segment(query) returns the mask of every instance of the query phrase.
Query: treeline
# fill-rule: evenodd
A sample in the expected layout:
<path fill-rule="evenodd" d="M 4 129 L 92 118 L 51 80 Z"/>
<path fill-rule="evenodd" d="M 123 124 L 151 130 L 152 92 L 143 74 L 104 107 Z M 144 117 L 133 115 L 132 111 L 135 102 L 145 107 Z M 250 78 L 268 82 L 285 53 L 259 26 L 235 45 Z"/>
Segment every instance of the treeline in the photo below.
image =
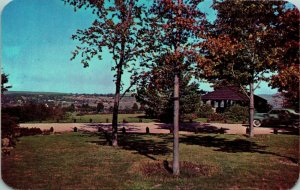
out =
<path fill-rule="evenodd" d="M 66 111 L 59 107 L 51 107 L 44 105 L 46 104 L 40 104 L 30 103 L 21 106 L 11 107 L 7 107 L 2 109 L 2 113 L 10 116 L 16 118 L 20 122 L 36 121 L 40 121 L 50 119 L 63 119 L 65 115 Z"/>
<path fill-rule="evenodd" d="M 90 106 L 89 104 L 85 103 L 79 106 L 78 105 L 76 106 L 73 104 L 70 105 L 70 106 L 62 108 L 64 112 L 78 112 L 81 114 L 89 114 L 108 113 L 112 113 L 113 111 L 113 106 L 108 107 L 110 108 L 105 108 L 104 104 L 101 102 L 100 102 L 96 105 L 98 106 Z M 141 106 L 139 107 L 137 103 L 133 103 L 132 106 L 127 106 L 124 108 L 119 110 L 119 113 L 124 114 L 128 114 L 143 113 L 144 111 L 143 106 Z"/>

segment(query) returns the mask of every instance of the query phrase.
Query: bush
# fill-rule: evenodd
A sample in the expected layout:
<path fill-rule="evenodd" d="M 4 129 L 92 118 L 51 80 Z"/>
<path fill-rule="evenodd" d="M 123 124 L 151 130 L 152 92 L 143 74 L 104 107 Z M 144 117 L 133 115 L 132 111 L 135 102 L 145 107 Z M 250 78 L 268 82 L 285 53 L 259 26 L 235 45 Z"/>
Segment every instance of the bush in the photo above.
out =
<path fill-rule="evenodd" d="M 209 116 L 210 121 L 222 121 L 226 119 L 225 115 L 220 113 L 214 113 Z"/>
<path fill-rule="evenodd" d="M 197 119 L 197 115 L 195 114 L 185 114 L 183 118 L 183 120 L 188 120 L 190 122 L 194 120 L 195 119 Z"/>
<path fill-rule="evenodd" d="M 39 135 L 43 133 L 41 129 L 39 128 L 19 128 L 20 132 L 20 136 L 30 136 Z"/>
<path fill-rule="evenodd" d="M 248 119 L 249 111 L 248 107 L 244 107 L 237 104 L 235 105 L 234 105 L 230 107 L 226 110 L 224 114 L 227 116 L 225 117 L 233 121 L 246 121 Z"/>
<path fill-rule="evenodd" d="M 17 133 L 19 126 L 18 122 L 18 118 L 14 117 L 11 116 L 5 113 L 2 113 L 1 118 L 1 138 L 8 138 L 11 145 L 15 145 L 17 136 L 18 136 Z"/>
<path fill-rule="evenodd" d="M 213 115 L 213 110 L 211 105 L 207 104 L 204 104 L 199 107 L 198 117 L 207 118 L 209 118 L 212 113 Z"/>

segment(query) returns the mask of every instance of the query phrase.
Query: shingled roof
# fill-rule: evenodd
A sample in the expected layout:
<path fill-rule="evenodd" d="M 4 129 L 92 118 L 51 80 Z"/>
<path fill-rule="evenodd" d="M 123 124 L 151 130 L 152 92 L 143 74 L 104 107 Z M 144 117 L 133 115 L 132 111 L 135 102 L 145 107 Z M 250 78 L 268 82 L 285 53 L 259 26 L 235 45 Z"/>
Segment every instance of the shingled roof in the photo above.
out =
<path fill-rule="evenodd" d="M 226 86 L 218 88 L 212 92 L 210 92 L 206 94 L 201 97 L 202 100 L 225 100 L 242 101 L 249 101 L 248 97 L 244 94 L 241 92 L 240 92 L 238 87 L 230 86 Z"/>

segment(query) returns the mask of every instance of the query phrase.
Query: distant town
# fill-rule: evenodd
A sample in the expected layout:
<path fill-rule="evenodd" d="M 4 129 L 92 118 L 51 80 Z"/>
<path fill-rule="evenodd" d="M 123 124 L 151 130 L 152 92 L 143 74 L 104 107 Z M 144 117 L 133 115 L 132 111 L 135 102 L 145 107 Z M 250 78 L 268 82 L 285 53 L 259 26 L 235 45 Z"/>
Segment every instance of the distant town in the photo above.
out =
<path fill-rule="evenodd" d="M 2 107 L 9 107 L 20 106 L 31 103 L 38 104 L 43 104 L 47 107 L 53 107 L 55 106 L 64 108 L 73 107 L 74 109 L 78 109 L 83 107 L 88 108 L 94 108 L 96 109 L 99 104 L 103 104 L 103 112 L 109 112 L 112 110 L 114 99 L 114 94 L 75 94 L 67 93 L 45 92 L 36 92 L 8 91 L 10 92 L 5 92 L 5 96 L 2 96 Z M 120 102 L 120 106 L 119 107 L 120 111 L 130 110 L 136 103 L 140 109 L 139 103 L 137 103 L 135 97 L 130 93 L 126 93 Z"/>
<path fill-rule="evenodd" d="M 114 94 L 89 94 L 69 93 L 47 92 L 8 91 L 4 93 L 6 95 L 2 97 L 2 107 L 8 107 L 21 106 L 25 104 L 31 103 L 40 104 L 44 104 L 48 107 L 58 106 L 56 107 L 66 108 L 72 106 L 76 109 L 82 108 L 83 107 L 96 108 L 100 102 L 104 106 L 103 111 L 104 113 L 111 112 L 113 105 L 114 98 Z M 126 93 L 120 102 L 119 110 L 122 111 L 131 110 L 135 103 L 137 104 L 139 110 L 141 105 L 137 101 L 132 93 Z M 267 101 L 271 106 L 276 108 L 278 107 L 282 107 L 283 101 L 279 95 L 261 94 L 257 96 L 259 96 L 267 100 Z"/>

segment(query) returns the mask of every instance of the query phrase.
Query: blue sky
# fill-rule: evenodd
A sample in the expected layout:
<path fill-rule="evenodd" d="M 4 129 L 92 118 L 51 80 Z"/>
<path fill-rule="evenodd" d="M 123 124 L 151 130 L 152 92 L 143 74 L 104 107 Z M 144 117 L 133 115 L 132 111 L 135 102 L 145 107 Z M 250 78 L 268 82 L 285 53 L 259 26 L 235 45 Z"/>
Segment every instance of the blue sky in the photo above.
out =
<path fill-rule="evenodd" d="M 113 80 L 114 72 L 110 70 L 113 62 L 109 53 L 104 52 L 102 61 L 95 59 L 91 61 L 89 68 L 84 68 L 79 60 L 70 61 L 71 53 L 78 42 L 71 40 L 71 35 L 75 33 L 77 29 L 83 29 L 89 27 L 95 18 L 91 12 L 83 9 L 76 12 L 73 11 L 73 7 L 66 5 L 60 0 L 14 0 L 6 6 L 2 12 L 1 18 L 2 24 L 2 48 L 1 57 L 2 67 L 5 73 L 9 74 L 9 83 L 14 86 L 10 90 L 19 91 L 43 91 L 58 92 L 81 93 L 114 93 L 115 86 Z M 266 84 L 262 84 L 260 88 L 255 92 L 258 94 L 271 94 L 276 93 L 276 90 L 268 88 Z M 210 13 L 209 19 L 214 19 L 214 15 L 210 10 L 210 2 L 207 1 L 203 6 L 203 11 Z M 200 87 L 205 90 L 212 90 L 208 84 L 201 83 Z M 123 81 L 125 85 L 129 83 L 129 75 L 126 74 Z"/>

